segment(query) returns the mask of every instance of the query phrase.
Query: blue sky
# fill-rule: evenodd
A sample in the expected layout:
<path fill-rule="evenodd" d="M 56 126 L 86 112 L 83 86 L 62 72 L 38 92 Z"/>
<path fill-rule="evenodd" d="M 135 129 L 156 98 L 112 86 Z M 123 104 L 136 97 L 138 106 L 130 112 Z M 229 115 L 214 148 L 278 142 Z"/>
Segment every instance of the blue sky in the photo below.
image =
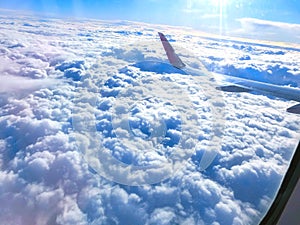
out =
<path fill-rule="evenodd" d="M 8 1 L 0 1 L 0 7 L 14 9 L 28 10 L 43 14 L 46 13 L 54 14 L 55 16 L 80 17 L 88 17 L 102 19 L 121 19 L 157 23 L 176 25 L 187 25 L 195 27 L 214 25 L 221 23 L 218 15 L 222 14 L 222 22 L 228 26 L 235 24 L 235 19 L 240 18 L 247 17 L 293 23 L 298 23 L 300 20 L 300 2 L 296 0 L 291 0 L 287 1 L 283 0 L 191 0 L 174 0 L 170 1 L 154 0 L 60 0 L 12 0 Z"/>

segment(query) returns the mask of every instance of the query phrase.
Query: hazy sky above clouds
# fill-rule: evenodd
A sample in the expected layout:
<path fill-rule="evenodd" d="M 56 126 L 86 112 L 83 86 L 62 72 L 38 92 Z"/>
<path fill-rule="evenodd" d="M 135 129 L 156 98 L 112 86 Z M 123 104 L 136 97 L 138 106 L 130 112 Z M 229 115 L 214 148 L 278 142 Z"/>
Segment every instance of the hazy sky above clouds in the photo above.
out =
<path fill-rule="evenodd" d="M 170 1 L 154 0 L 147 0 L 143 1 L 133 0 L 84 0 L 29 0 L 27 1 L 15 0 L 9 1 L 0 1 L 0 8 L 28 10 L 43 14 L 48 13 L 60 16 L 76 16 L 103 19 L 118 19 L 133 20 L 137 21 L 178 25 L 191 25 L 196 26 L 216 24 L 222 19 L 222 23 L 225 28 L 235 22 L 236 19 L 248 17 L 266 20 L 293 23 L 298 23 L 300 17 L 299 13 L 300 2 L 295 0 L 286 1 L 282 0 L 268 0 L 264 1 L 256 0 L 174 0 Z"/>

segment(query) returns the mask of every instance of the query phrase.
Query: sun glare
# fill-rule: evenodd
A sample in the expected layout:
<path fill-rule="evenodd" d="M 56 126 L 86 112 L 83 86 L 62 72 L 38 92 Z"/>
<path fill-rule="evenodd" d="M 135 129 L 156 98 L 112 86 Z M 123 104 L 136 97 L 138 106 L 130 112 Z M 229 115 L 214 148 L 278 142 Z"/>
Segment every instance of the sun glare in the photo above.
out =
<path fill-rule="evenodd" d="M 226 7 L 228 3 L 228 0 L 210 0 L 211 4 L 215 7 L 218 8 L 219 20 L 219 34 L 222 34 L 224 29 L 224 20 L 223 22 L 225 15 L 226 17 Z"/>
<path fill-rule="evenodd" d="M 228 0 L 210 0 L 210 2 L 211 2 L 213 6 L 220 6 L 218 7 L 225 6 L 227 4 Z"/>

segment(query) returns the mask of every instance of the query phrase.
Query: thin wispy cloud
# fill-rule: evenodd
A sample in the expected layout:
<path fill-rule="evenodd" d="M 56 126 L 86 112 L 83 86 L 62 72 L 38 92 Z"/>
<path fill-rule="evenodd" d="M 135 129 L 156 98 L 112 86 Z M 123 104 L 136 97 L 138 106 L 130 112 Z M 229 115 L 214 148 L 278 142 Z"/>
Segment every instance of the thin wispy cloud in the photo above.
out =
<path fill-rule="evenodd" d="M 264 38 L 269 40 L 296 43 L 300 43 L 299 34 L 300 36 L 300 24 L 296 24 L 280 22 L 265 20 L 258 19 L 254 18 L 242 18 L 237 20 L 241 23 L 241 29 L 239 32 L 245 36 L 254 37 L 259 38 Z M 264 34 L 263 37 L 262 37 L 262 33 Z"/>
<path fill-rule="evenodd" d="M 0 94 L 3 93 L 8 94 L 19 93 L 27 91 L 34 91 L 43 88 L 48 88 L 52 86 L 56 85 L 60 82 L 56 81 L 58 80 L 46 78 L 48 79 L 33 79 L 24 77 L 8 76 L 1 76 L 0 89 Z"/>

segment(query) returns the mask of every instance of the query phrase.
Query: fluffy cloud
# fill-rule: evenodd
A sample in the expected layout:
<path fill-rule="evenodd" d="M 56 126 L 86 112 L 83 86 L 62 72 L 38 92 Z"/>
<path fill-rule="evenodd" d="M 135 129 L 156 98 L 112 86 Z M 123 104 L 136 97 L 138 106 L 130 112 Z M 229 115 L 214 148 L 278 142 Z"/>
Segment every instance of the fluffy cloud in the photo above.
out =
<path fill-rule="evenodd" d="M 157 38 L 156 31 L 164 29 L 166 33 L 173 34 L 169 38 L 192 50 L 191 54 L 185 50 L 177 50 L 185 61 L 197 69 L 201 68 L 200 58 L 210 71 L 219 72 L 287 85 L 299 87 L 298 50 L 287 47 L 229 40 L 221 41 L 165 26 L 130 23 L 94 21 L 65 21 L 50 19 L 45 20 L 29 17 L 10 17 L 0 16 L 1 31 L 0 66 L 2 80 L 0 86 L 0 199 L 3 205 L 0 218 L 5 224 L 206 224 L 252 224 L 258 221 L 269 206 L 286 169 L 299 135 L 299 116 L 284 112 L 291 103 L 278 99 L 244 93 L 222 93 L 223 97 L 214 103 L 215 108 L 224 109 L 220 133 L 224 134 L 217 144 L 213 138 L 214 120 L 211 102 L 213 97 L 204 92 L 207 80 L 181 73 L 166 64 L 162 47 Z M 126 181 L 162 181 L 152 185 L 130 186 L 113 182 L 114 175 Z M 83 153 L 100 154 L 108 160 L 101 159 L 100 176 L 96 161 L 89 162 Z M 140 63 L 136 60 L 152 60 Z M 172 168 L 170 162 L 177 162 Z M 129 163 L 138 167 L 128 167 Z"/>

